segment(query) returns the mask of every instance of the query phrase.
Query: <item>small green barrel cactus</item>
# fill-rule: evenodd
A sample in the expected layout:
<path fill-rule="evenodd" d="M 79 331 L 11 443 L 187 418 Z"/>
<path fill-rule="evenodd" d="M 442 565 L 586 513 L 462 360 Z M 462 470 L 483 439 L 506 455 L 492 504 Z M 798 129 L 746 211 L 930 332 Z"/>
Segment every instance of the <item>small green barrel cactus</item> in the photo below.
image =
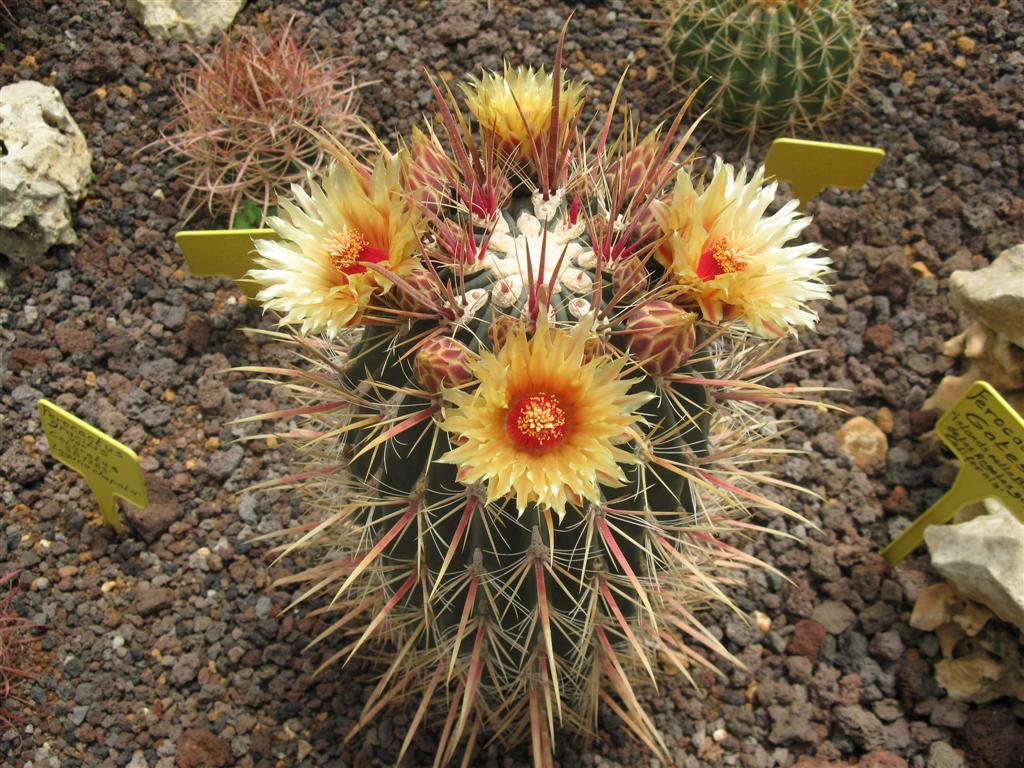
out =
<path fill-rule="evenodd" d="M 436 764 L 446 764 L 465 743 L 465 765 L 479 737 L 531 742 L 536 766 L 550 766 L 557 731 L 594 735 L 602 703 L 667 762 L 666 746 L 633 689 L 638 682 L 658 683 L 658 664 L 667 664 L 693 681 L 715 654 L 736 662 L 698 613 L 726 598 L 740 570 L 759 564 L 725 537 L 760 529 L 745 520 L 752 506 L 783 509 L 757 492 L 757 463 L 773 427 L 768 406 L 796 396 L 763 384 L 779 364 L 764 357 L 769 340 L 816 321 L 806 302 L 827 297 L 817 244 L 785 245 L 809 223 L 789 204 L 767 217 L 775 186 L 719 163 L 706 187 L 695 188 L 679 157 L 689 135 L 680 130 L 682 113 L 667 130 L 638 141 L 629 125 L 618 140 L 608 141 L 614 103 L 595 142 L 585 142 L 578 131 L 584 87 L 563 81 L 558 58 L 552 72 L 519 68 L 473 80 L 464 92 L 477 127 L 435 88 L 441 131 L 416 132 L 410 150 L 359 159 L 340 147 L 332 171 L 280 203 L 281 217 L 270 220 L 281 240 L 258 242 L 260 299 L 291 330 L 302 366 L 254 369 L 277 380 L 296 403 L 265 417 L 284 422 L 278 434 L 297 448 L 296 470 L 277 483 L 304 493 L 313 516 L 279 551 L 315 553 L 313 565 L 281 582 L 306 585 L 296 603 L 323 598 L 324 629 L 311 643 L 336 643 L 324 665 L 369 651 L 390 659 L 353 733 L 393 702 L 409 701 L 411 719 L 398 759 L 424 724 L 436 730 Z"/>
<path fill-rule="evenodd" d="M 788 131 L 811 127 L 832 116 L 845 101 L 856 83 L 861 57 L 863 26 L 854 0 L 685 0 L 673 5 L 665 41 L 673 78 L 687 89 L 699 88 L 694 104 L 701 110 L 709 110 L 709 120 L 723 129 L 747 131 Z"/>

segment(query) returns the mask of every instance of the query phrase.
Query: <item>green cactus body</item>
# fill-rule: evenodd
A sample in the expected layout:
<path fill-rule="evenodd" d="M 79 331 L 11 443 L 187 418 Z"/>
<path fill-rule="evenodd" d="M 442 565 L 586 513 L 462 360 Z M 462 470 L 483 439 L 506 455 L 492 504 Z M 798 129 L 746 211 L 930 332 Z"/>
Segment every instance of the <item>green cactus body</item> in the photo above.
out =
<path fill-rule="evenodd" d="M 807 223 L 790 206 L 765 217 L 775 187 L 719 163 L 707 188 L 697 189 L 678 158 L 689 137 L 673 125 L 638 142 L 628 125 L 619 141 L 607 142 L 612 116 L 589 156 L 578 129 L 581 86 L 522 68 L 475 82 L 466 95 L 481 127 L 479 144 L 436 91 L 447 147 L 433 134 L 418 134 L 411 153 L 381 153 L 367 166 L 342 153 L 322 184 L 281 203 L 282 217 L 270 221 L 282 239 L 258 242 L 260 300 L 294 328 L 303 363 L 293 369 L 256 369 L 280 381 L 298 403 L 264 418 L 293 421 L 279 434 L 298 448 L 298 470 L 274 483 L 302 491 L 317 519 L 287 531 L 279 553 L 316 552 L 318 562 L 278 583 L 305 585 L 295 604 L 323 596 L 325 628 L 313 641 L 341 645 L 323 664 L 390 647 L 391 659 L 352 734 L 390 703 L 407 700 L 414 708 L 399 760 L 427 720 L 437 729 L 436 765 L 449 763 L 460 744 L 467 744 L 466 765 L 481 733 L 510 744 L 530 739 L 536 767 L 550 768 L 556 729 L 593 737 L 601 704 L 667 762 L 667 748 L 632 686 L 658 683 L 657 666 L 664 663 L 694 682 L 696 669 L 718 672 L 708 655 L 738 663 L 697 615 L 710 604 L 725 604 L 737 571 L 761 563 L 723 540 L 754 504 L 789 512 L 752 490 L 761 481 L 756 452 L 773 430 L 764 405 L 793 397 L 762 384 L 779 363 L 765 362 L 759 329 L 778 335 L 816 319 L 806 302 L 827 297 L 815 244 L 784 247 Z"/>
<path fill-rule="evenodd" d="M 686 478 L 654 463 L 630 468 L 624 485 L 604 489 L 604 502 L 570 510 L 561 521 L 533 504 L 520 516 L 513 501 L 487 504 L 480 486 L 461 487 L 455 466 L 441 460 L 451 447 L 449 436 L 437 425 L 437 399 L 407 394 L 435 382 L 461 384 L 466 358 L 495 346 L 495 328 L 529 316 L 528 288 L 507 254 L 495 250 L 493 233 L 488 266 L 466 275 L 466 305 L 460 318 L 439 330 L 435 320 L 368 328 L 351 349 L 344 386 L 369 400 L 319 424 L 327 432 L 381 417 L 423 419 L 373 450 L 364 450 L 380 433 L 377 423 L 345 432 L 336 445 L 346 460 L 350 496 L 367 501 L 349 519 L 360 540 L 340 548 L 364 553 L 386 541 L 358 589 L 359 600 L 383 605 L 398 600 L 387 616 L 394 644 L 406 651 L 410 669 L 441 668 L 478 696 L 470 710 L 490 730 L 512 736 L 528 722 L 527 710 L 556 685 L 562 714 L 581 733 L 595 731 L 600 677 L 620 674 L 608 666 L 618 653 L 634 666 L 653 668 L 658 628 L 675 613 L 651 585 L 689 582 L 695 566 L 714 579 L 716 567 L 701 539 L 703 529 Z M 503 213 L 504 246 L 523 254 L 522 225 L 528 228 L 534 254 L 547 253 L 547 270 L 564 248 L 569 255 L 557 275 L 549 316 L 553 324 L 575 323 L 589 311 L 595 289 L 610 303 L 617 293 L 613 271 L 597 275 L 593 256 L 580 225 L 577 238 L 558 230 L 567 213 L 564 205 L 550 220 L 546 247 L 528 197 L 512 200 Z M 706 453 L 710 411 L 706 387 L 641 374 L 633 389 L 653 395 L 640 412 L 644 440 L 657 446 L 658 455 L 677 466 L 691 466 Z M 696 344 L 686 313 L 665 304 L 660 313 L 645 307 L 642 356 L 652 368 L 667 359 L 666 372 L 705 378 L 711 375 L 707 353 L 686 360 Z M 637 315 L 624 301 L 606 332 L 621 353 L 629 355 L 626 327 Z M 706 645 L 724 651 L 698 622 L 691 629 Z M 629 631 L 645 638 L 643 659 L 630 648 Z M 427 336 L 417 355 L 405 355 Z M 379 500 L 394 500 L 394 506 L 376 506 Z"/>
<path fill-rule="evenodd" d="M 667 42 L 674 80 L 690 89 L 699 87 L 695 103 L 700 110 L 710 110 L 709 117 L 718 126 L 743 130 L 790 130 L 813 126 L 834 114 L 855 85 L 860 59 L 862 28 L 853 0 L 723 0 L 687 0 L 680 5 L 671 22 Z"/>

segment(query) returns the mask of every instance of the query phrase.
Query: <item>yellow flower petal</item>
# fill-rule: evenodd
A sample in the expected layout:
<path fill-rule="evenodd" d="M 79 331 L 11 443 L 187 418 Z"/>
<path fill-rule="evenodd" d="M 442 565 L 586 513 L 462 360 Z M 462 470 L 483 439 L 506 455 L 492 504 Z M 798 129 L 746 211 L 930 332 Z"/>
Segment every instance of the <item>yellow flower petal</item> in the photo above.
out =
<path fill-rule="evenodd" d="M 444 393 L 449 404 L 441 424 L 452 435 L 455 447 L 440 460 L 458 465 L 463 483 L 485 482 L 488 502 L 512 496 L 521 515 L 530 502 L 553 509 L 561 517 L 569 503 L 601 500 L 600 485 L 621 485 L 626 478 L 621 464 L 636 464 L 633 454 L 615 447 L 628 440 L 630 431 L 640 418 L 635 411 L 652 396 L 648 393 L 629 393 L 636 381 L 621 376 L 627 358 L 599 357 L 584 363 L 584 350 L 594 320 L 591 315 L 569 331 L 549 327 L 543 313 L 533 337 L 529 337 L 522 326 L 511 333 L 498 354 L 485 352 L 470 366 L 479 383 L 475 391 L 449 390 Z M 566 417 L 563 431 L 549 443 L 520 432 L 519 423 L 509 419 L 510 410 L 524 398 L 543 395 L 562 408 Z"/>

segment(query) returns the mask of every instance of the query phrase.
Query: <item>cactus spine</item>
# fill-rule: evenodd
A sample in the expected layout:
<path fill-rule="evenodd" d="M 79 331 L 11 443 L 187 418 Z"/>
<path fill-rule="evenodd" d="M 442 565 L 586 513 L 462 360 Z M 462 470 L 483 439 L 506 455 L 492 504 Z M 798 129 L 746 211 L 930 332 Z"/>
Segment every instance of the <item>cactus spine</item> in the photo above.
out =
<path fill-rule="evenodd" d="M 608 705 L 649 748 L 665 757 L 666 746 L 632 690 L 637 681 L 657 682 L 658 658 L 687 675 L 712 664 L 700 651 L 734 660 L 698 616 L 754 560 L 721 538 L 742 527 L 751 504 L 780 509 L 753 489 L 760 476 L 742 457 L 764 439 L 762 405 L 793 398 L 759 383 L 776 368 L 751 330 L 811 324 L 802 302 L 819 296 L 817 246 L 781 247 L 807 223 L 789 207 L 762 218 L 775 189 L 719 166 L 709 187 L 695 190 L 679 157 L 689 135 L 680 131 L 682 112 L 667 130 L 638 141 L 629 126 L 617 141 L 608 141 L 614 100 L 596 142 L 584 144 L 578 131 L 582 86 L 562 82 L 559 54 L 552 74 L 514 69 L 470 83 L 466 99 L 479 125 L 479 137 L 464 129 L 469 121 L 435 88 L 443 136 L 418 132 L 412 150 L 365 165 L 339 147 L 336 168 L 310 192 L 297 188 L 273 224 L 283 241 L 259 243 L 263 306 L 281 313 L 308 365 L 293 370 L 255 369 L 282 381 L 296 405 L 265 417 L 290 422 L 280 434 L 298 447 L 298 470 L 276 484 L 299 489 L 309 500 L 315 519 L 289 532 L 280 551 L 314 550 L 321 562 L 281 581 L 307 585 L 298 602 L 325 596 L 325 627 L 312 644 L 330 639 L 340 646 L 323 664 L 348 659 L 372 646 L 393 650 L 390 662 L 352 734 L 390 703 L 408 698 L 415 708 L 400 754 L 428 719 L 437 730 L 436 764 L 448 763 L 463 742 L 469 751 L 484 732 L 510 743 L 530 739 L 536 766 L 549 766 L 557 729 L 594 735 L 599 704 Z M 707 322 L 704 307 L 737 317 L 734 322 Z M 542 120 L 522 108 L 549 99 Z"/>
<path fill-rule="evenodd" d="M 722 128 L 750 131 L 790 131 L 815 125 L 831 117 L 844 102 L 855 85 L 860 64 L 863 28 L 853 0 L 683 0 L 673 10 L 666 43 L 673 79 L 688 88 L 699 88 L 695 101 L 697 108 L 710 110 L 709 119 Z"/>

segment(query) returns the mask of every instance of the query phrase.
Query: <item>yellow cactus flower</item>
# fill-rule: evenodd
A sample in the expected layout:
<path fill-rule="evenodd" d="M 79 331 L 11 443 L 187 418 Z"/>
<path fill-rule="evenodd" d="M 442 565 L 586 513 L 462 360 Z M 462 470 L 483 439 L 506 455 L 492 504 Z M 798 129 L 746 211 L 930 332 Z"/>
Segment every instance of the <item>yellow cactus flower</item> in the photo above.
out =
<path fill-rule="evenodd" d="M 517 152 L 524 157 L 530 157 L 532 152 L 531 136 L 540 141 L 550 128 L 552 113 L 553 76 L 542 68 L 535 70 L 531 67 L 511 67 L 506 62 L 503 74 L 484 72 L 481 78 L 471 78 L 470 83 L 462 86 L 469 109 L 479 122 L 482 130 L 494 136 L 500 149 L 509 154 Z M 583 84 L 562 78 L 559 106 L 559 122 L 563 133 L 582 107 Z"/>
<path fill-rule="evenodd" d="M 392 282 L 366 265 L 380 264 L 401 277 L 418 266 L 415 212 L 402 188 L 400 178 L 401 164 L 399 156 L 381 155 L 370 173 L 343 159 L 332 167 L 321 186 L 310 181 L 310 192 L 295 184 L 290 188 L 299 205 L 283 199 L 280 203 L 283 215 L 268 220 L 282 241 L 256 240 L 260 269 L 253 269 L 249 275 L 263 286 L 256 297 L 266 309 L 281 313 L 281 325 L 298 326 L 303 334 L 322 332 L 332 337 L 358 320 L 374 295 L 388 292 Z"/>
<path fill-rule="evenodd" d="M 638 462 L 633 453 L 616 447 L 629 439 L 639 418 L 634 411 L 652 396 L 647 393 L 628 393 L 635 380 L 621 378 L 627 358 L 600 356 L 585 361 L 585 347 L 591 335 L 592 314 L 568 332 L 548 326 L 544 312 L 532 338 L 520 323 L 497 353 L 484 351 L 469 367 L 479 383 L 475 390 L 449 389 L 444 392 L 448 406 L 441 426 L 452 434 L 456 446 L 440 460 L 458 465 L 462 483 L 486 482 L 488 502 L 513 496 L 520 515 L 531 502 L 564 516 L 566 505 L 602 500 L 599 485 L 618 486 L 626 479 L 621 466 Z"/>
<path fill-rule="evenodd" d="M 671 199 L 654 204 L 653 211 L 664 235 L 654 255 L 673 276 L 681 297 L 698 304 L 705 318 L 715 323 L 740 318 L 757 334 L 782 336 L 798 327 L 813 327 L 818 316 L 806 303 L 829 298 L 829 289 L 820 278 L 829 270 L 830 258 L 813 256 L 822 248 L 816 243 L 787 246 L 811 221 L 797 212 L 797 201 L 790 201 L 771 216 L 764 213 L 775 197 L 776 183 L 765 184 L 763 166 L 747 181 L 746 168 L 735 174 L 732 167 L 717 160 L 710 184 L 701 191 L 695 189 L 685 168 L 679 171 Z"/>

